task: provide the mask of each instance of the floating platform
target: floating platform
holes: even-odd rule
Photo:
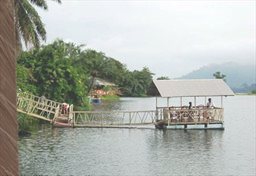
[[[158,129],[170,129],[179,130],[179,129],[186,130],[188,129],[197,130],[216,129],[220,130],[224,130],[224,123],[221,121],[211,121],[193,122],[174,122],[168,123],[168,121],[161,120],[155,123],[155,127]]]
[[[65,128],[69,128],[73,127],[72,124],[68,123],[58,122],[56,120],[53,124],[53,127]]]
[[[155,129],[155,125],[151,123],[152,124],[138,125],[104,125],[94,124],[90,124],[74,125],[74,128],[115,128],[130,129]]]
[[[158,129],[177,130],[224,130],[224,124],[221,122],[205,122],[195,123],[189,122],[173,123],[169,123],[169,124],[162,121],[159,121],[155,123],[139,124],[130,124],[132,125],[116,124],[72,124],[66,123],[56,122],[52,125],[55,127],[62,127],[85,128],[110,128],[129,129]]]

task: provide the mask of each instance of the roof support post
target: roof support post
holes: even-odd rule
[[[194,107],[196,107],[196,97],[194,97]]]
[[[157,111],[158,103],[158,99],[156,95],[156,99],[155,106],[156,104],[156,109]]]
[[[169,109],[169,96],[167,99],[167,106]]]
[[[182,107],[182,97],[180,97],[180,107]]]
[[[221,108],[223,108],[223,96],[221,96]]]
[[[156,107],[155,118],[155,120],[157,120],[159,119],[158,108],[158,99],[156,95],[156,103],[155,101],[156,105],[155,103]]]

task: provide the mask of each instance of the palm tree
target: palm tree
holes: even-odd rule
[[[223,79],[226,83],[226,78],[225,80],[226,75],[222,74],[220,74],[222,73],[218,71],[216,72],[212,75],[216,78],[214,79]]]
[[[29,45],[33,47],[38,47],[40,46],[40,42],[41,40],[45,41],[46,39],[46,31],[40,17],[37,12],[33,6],[34,5],[45,10],[49,9],[48,8],[46,1],[47,0],[14,0],[15,10],[15,16],[16,36],[18,48],[21,48],[21,41],[24,41],[26,47]],[[61,0],[53,0],[59,2],[57,3],[61,3]]]

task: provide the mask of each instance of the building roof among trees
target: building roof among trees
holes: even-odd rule
[[[95,81],[95,85],[102,86],[117,86],[115,84],[99,78],[96,78]]]

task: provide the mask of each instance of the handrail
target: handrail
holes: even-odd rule
[[[224,115],[223,117],[224,109],[222,108],[194,108],[190,109],[186,108],[183,109],[179,108],[172,108],[164,107],[162,108],[158,108],[158,113],[159,111],[162,116],[161,118],[165,120],[176,121],[186,121],[190,120],[193,121],[197,120],[198,122],[203,120],[204,121],[219,121],[223,122],[224,120]]]
[[[73,111],[74,124],[77,125],[91,124],[106,125],[128,125],[141,124],[154,123],[156,119],[155,118],[155,111],[149,110],[151,111]]]
[[[108,125],[106,126],[121,125],[134,125],[151,124],[157,122],[157,120],[163,120],[168,121],[168,124],[173,122],[190,122],[191,119],[194,123],[201,122],[205,123],[212,122],[223,122],[224,118],[223,116],[224,110],[223,108],[193,108],[191,109],[179,107],[159,107],[155,110],[131,111],[126,110],[102,111],[73,111],[73,105],[70,104],[68,114],[66,112],[64,115],[68,120],[67,124],[68,123],[74,126],[98,125],[101,126]],[[17,101],[17,109],[19,112],[27,114],[34,117],[52,122],[58,119],[63,117],[63,114],[60,113],[63,103],[58,102],[54,101],[41,97],[35,96],[31,94],[25,93],[19,93]]]
[[[27,93],[21,92],[23,93],[18,93],[17,100],[17,109],[18,111],[29,115],[38,118],[45,120],[50,121],[57,116],[58,116],[57,112],[58,113],[61,103],[44,98],[40,97]]]

